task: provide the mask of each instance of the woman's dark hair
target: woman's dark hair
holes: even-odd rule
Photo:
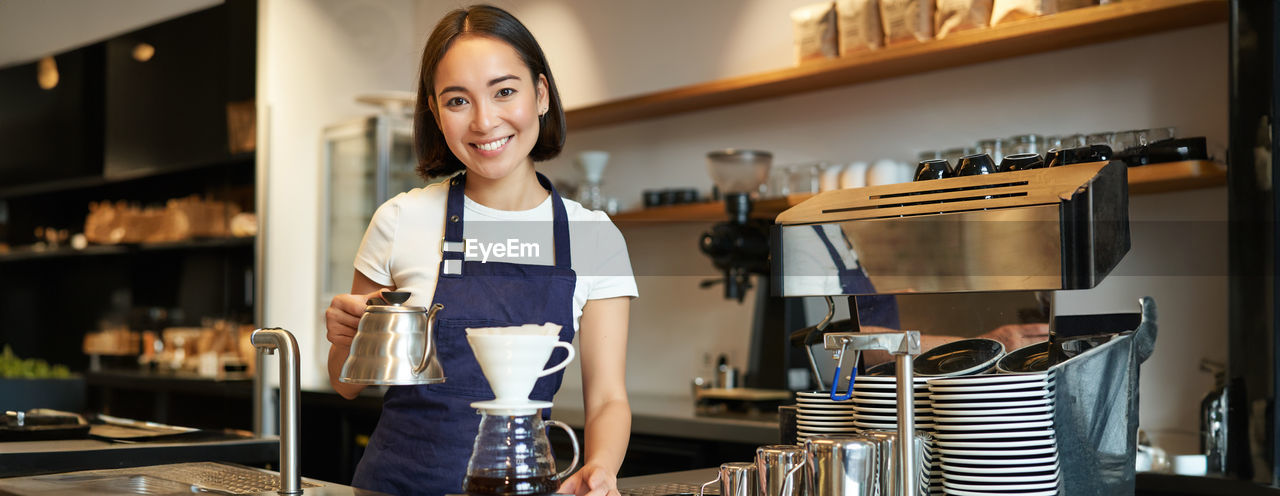
[[[425,179],[451,174],[464,169],[464,165],[449,148],[432,112],[434,101],[434,79],[437,66],[454,41],[464,34],[487,36],[505,42],[514,49],[531,72],[536,87],[538,74],[546,77],[549,102],[548,110],[540,119],[540,135],[529,155],[533,161],[543,161],[556,157],[563,147],[566,132],[565,119],[556,85],[543,52],[533,36],[522,23],[505,10],[487,5],[476,5],[450,12],[441,19],[429,37],[422,56],[414,119],[414,137],[418,163],[415,171]]]

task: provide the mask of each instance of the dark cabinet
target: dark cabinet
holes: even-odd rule
[[[255,211],[256,158],[253,149],[232,149],[229,108],[247,109],[251,127],[255,86],[256,0],[229,0],[215,6],[53,57],[60,79],[52,89],[41,89],[37,83],[38,63],[0,69],[0,283],[0,345],[10,345],[18,356],[68,365],[75,373],[89,369],[90,359],[82,352],[85,333],[123,325],[134,331],[201,326],[208,317],[247,324],[253,320],[256,280],[255,237],[177,235],[164,242],[122,242],[73,247],[70,236],[83,231],[91,202],[107,202],[163,208],[169,200],[194,196],[233,205],[241,212]],[[98,410],[114,401],[122,412],[128,404],[153,404],[138,398],[160,393],[147,390],[94,397]],[[191,402],[173,401],[174,408],[137,410],[137,416],[153,411],[169,411],[167,419],[145,414],[144,419],[184,423],[182,416]],[[51,231],[69,234],[51,242],[39,234]],[[121,367],[137,366],[133,357],[113,361]],[[227,421],[227,426],[242,427],[243,419]]]
[[[228,114],[241,110],[235,103],[252,101],[254,97],[256,17],[255,2],[231,1],[217,7],[197,12],[111,39],[105,43],[105,68],[106,107],[104,172],[108,177],[161,168],[175,168],[224,160],[235,154],[229,137]]]
[[[104,45],[96,44],[51,57],[53,64],[45,64],[46,77],[56,76],[56,79],[45,79],[44,84],[57,83],[47,88],[40,86],[41,63],[33,62],[0,70],[0,188],[61,179],[90,177],[102,174],[104,89],[102,82]]]

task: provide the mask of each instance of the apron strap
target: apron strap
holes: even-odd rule
[[[442,245],[442,259],[440,269],[440,277],[461,277],[463,262],[465,258],[465,240],[463,234],[463,229],[465,198],[465,172],[450,178],[449,190],[446,207],[445,230]],[[567,213],[562,200],[551,181],[541,173],[535,172],[538,180],[542,187],[550,192],[552,201],[555,266],[566,269],[571,268],[570,241]]]
[[[567,219],[567,212],[560,196],[551,181],[542,174],[535,172],[541,185],[551,193],[553,212],[554,248],[555,252],[555,266],[567,269],[571,268],[569,225]]]

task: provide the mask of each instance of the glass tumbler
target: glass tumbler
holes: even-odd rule
[[[821,187],[821,176],[822,174],[821,163],[809,163],[799,164],[789,167],[790,173],[790,190],[791,194],[809,193],[816,193],[820,191]]]
[[[1003,159],[1004,153],[1004,140],[1000,138],[989,138],[977,142],[977,152],[981,153],[985,153],[991,157],[994,161],[998,163]]]
[[[1044,137],[1037,134],[1023,134],[1009,138],[1008,150],[1004,152],[1008,154],[1029,153],[1042,153],[1046,150]]]

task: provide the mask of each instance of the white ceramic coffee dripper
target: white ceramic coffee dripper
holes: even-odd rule
[[[530,401],[529,396],[538,378],[554,373],[566,367],[574,358],[576,353],[571,343],[559,341],[560,326],[549,323],[541,326],[531,325],[516,327],[467,329],[467,339],[479,364],[495,395],[495,400],[472,403],[472,407],[484,409],[533,409],[548,408],[552,406],[551,402]],[[548,368],[543,369],[556,347],[564,348],[569,353],[564,360]]]

